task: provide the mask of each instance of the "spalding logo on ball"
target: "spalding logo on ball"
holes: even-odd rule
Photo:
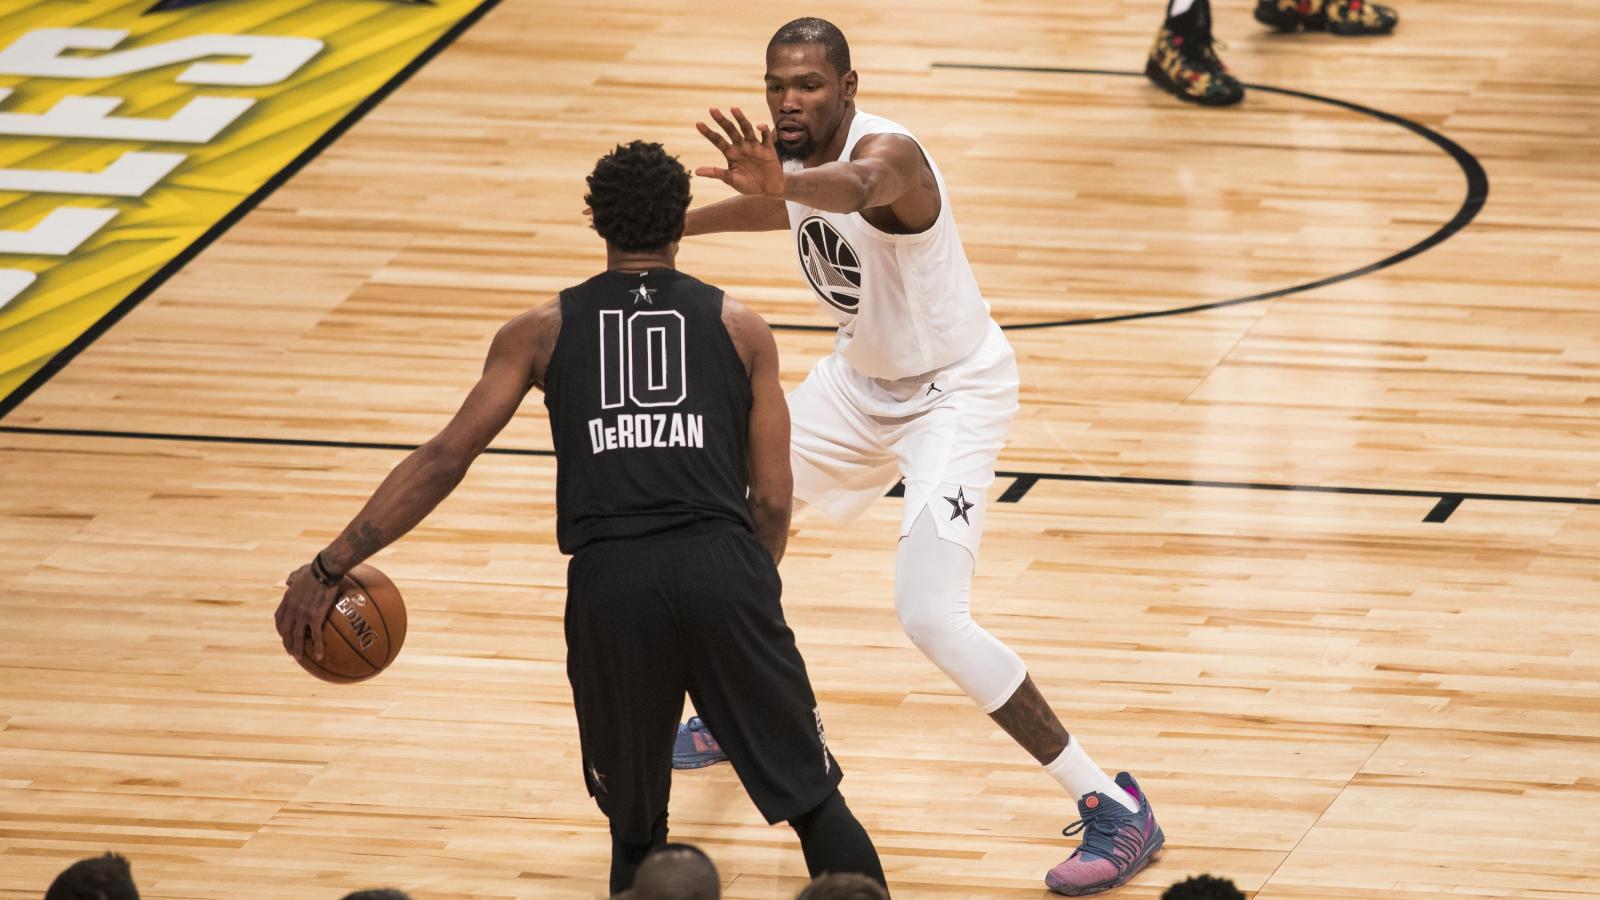
[[[341,579],[338,597],[323,624],[324,655],[320,661],[307,653],[301,661],[302,668],[328,682],[351,683],[372,678],[393,662],[405,639],[407,623],[406,611],[400,593],[390,579],[373,566],[362,564],[355,567]]]

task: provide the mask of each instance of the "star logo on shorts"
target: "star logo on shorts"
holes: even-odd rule
[[[605,776],[599,772],[596,765],[591,763],[589,767],[589,774],[594,785],[600,793],[606,793],[607,791],[605,784]]]
[[[968,511],[976,505],[965,498],[963,488],[958,487],[958,494],[953,497],[944,497],[952,506],[950,521],[960,518],[966,524],[971,525]]]
[[[937,387],[936,382],[930,384],[925,396],[931,396],[932,393],[937,392],[944,392],[942,388]]]
[[[642,284],[636,289],[628,293],[633,297],[635,305],[642,303],[649,305],[653,305],[652,295],[659,290],[649,288]]]

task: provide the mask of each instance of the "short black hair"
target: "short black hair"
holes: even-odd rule
[[[889,894],[878,882],[864,875],[852,873],[830,873],[819,877],[797,895],[796,900],[887,900]]]
[[[139,900],[139,893],[133,881],[129,862],[121,855],[109,852],[103,855],[78,861],[60,873],[47,890],[44,900]]]
[[[607,242],[619,249],[632,252],[661,249],[681,239],[685,215],[691,200],[689,173],[677,159],[667,154],[661,144],[635,140],[612,151],[598,160],[592,173],[587,179],[589,190],[584,199],[592,211],[594,228]]]
[[[701,858],[707,862],[711,862],[709,855],[697,845],[683,842],[666,842],[655,847],[647,854],[647,858],[662,853],[676,851],[685,851]]]
[[[721,896],[719,876],[714,864],[704,851],[693,845],[681,843],[667,843],[652,851],[639,867],[631,895],[636,900],[717,900]]]
[[[341,900],[412,900],[408,894],[397,889],[370,889],[350,893]]]
[[[1244,900],[1244,895],[1231,880],[1207,875],[1199,875],[1171,885],[1162,895],[1162,900]]]
[[[850,49],[845,37],[838,27],[826,20],[814,17],[805,17],[791,21],[780,28],[769,41],[768,50],[775,46],[816,43],[823,46],[826,59],[841,75],[851,70]]]

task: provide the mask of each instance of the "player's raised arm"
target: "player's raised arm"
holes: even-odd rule
[[[752,232],[788,230],[789,224],[786,206],[780,198],[741,195],[689,210],[685,217],[684,237],[725,232]]]
[[[748,429],[749,505],[757,535],[776,563],[781,561],[786,549],[793,502],[793,478],[790,460],[790,421],[787,402],[778,378],[778,352],[770,328],[759,315],[729,298],[724,298],[723,320],[749,372],[752,400]]]
[[[313,658],[322,658],[322,622],[335,599],[336,588],[343,574],[410,531],[456,488],[472,464],[515,413],[528,390],[541,379],[559,324],[559,306],[553,303],[512,320],[495,336],[480,378],[450,423],[437,435],[411,453],[394,468],[343,532],[308,564],[290,574],[275,620],[286,650],[298,660],[304,658],[306,629],[311,630]]]
[[[812,208],[839,213],[850,213],[883,206],[892,206],[914,193],[932,195],[937,213],[937,189],[919,146],[910,137],[894,134],[869,135],[858,142],[850,160],[833,162],[793,172],[785,172],[774,146],[772,130],[766,125],[754,126],[739,108],[732,108],[732,120],[713,107],[709,112],[723,132],[697,122],[698,131],[722,153],[728,166],[696,168],[698,176],[717,178],[747,196],[796,202]]]

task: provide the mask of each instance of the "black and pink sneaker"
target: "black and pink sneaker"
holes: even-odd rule
[[[1048,872],[1044,880],[1051,891],[1068,896],[1083,896],[1111,890],[1124,884],[1153,860],[1164,844],[1164,834],[1156,822],[1148,800],[1131,775],[1123,771],[1115,777],[1115,783],[1139,803],[1138,812],[1130,812],[1118,801],[1098,792],[1079,798],[1078,805],[1080,820],[1062,831],[1065,836],[1083,835],[1080,847],[1066,860]]]
[[[727,761],[728,757],[718,742],[699,717],[691,717],[688,722],[679,725],[674,746],[672,767],[679,770],[701,768]]]

